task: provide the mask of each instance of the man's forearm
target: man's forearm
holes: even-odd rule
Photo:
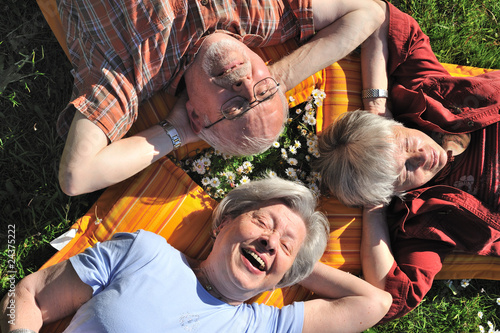
[[[136,174],[173,150],[174,148],[171,134],[159,125],[155,125],[135,135],[121,139],[109,144],[107,138],[102,130],[81,114],[77,113],[73,121],[64,150],[60,165],[59,176],[60,186],[67,195],[77,195],[101,189],[117,183]],[[181,97],[167,119],[177,132],[182,145],[193,142],[199,141],[198,136],[193,132],[184,107],[184,100]]]
[[[69,138],[64,151],[60,166],[59,179],[63,191],[69,195],[77,195],[90,192],[107,187],[130,177],[143,169],[173,149],[172,144],[166,134],[160,126],[155,126],[134,136],[122,139],[108,145],[100,133],[91,134],[83,128],[81,134],[75,134],[75,138]],[[75,128],[75,132],[81,131]],[[96,128],[96,132],[101,130]],[[70,135],[74,134],[70,130]]]
[[[363,90],[368,89],[381,89],[388,90],[387,64],[388,56],[387,40],[389,24],[389,13],[386,2],[375,0],[385,12],[385,19],[381,26],[363,43],[361,53],[362,84]],[[382,98],[363,98],[363,104],[365,109],[376,114],[384,116],[390,116],[387,112],[387,98]]]
[[[327,12],[329,7],[335,8],[333,15],[325,15],[334,22],[319,30],[311,40],[290,54],[271,66],[271,71],[288,90],[292,88],[311,75],[345,57],[364,41],[379,27],[383,20],[383,13],[379,6],[371,1],[355,1],[356,7],[352,5],[339,5],[335,2],[328,1],[328,3],[318,1],[318,6],[312,8],[315,13],[315,25],[317,21],[317,12],[323,11]],[[320,25],[324,25],[323,19]]]

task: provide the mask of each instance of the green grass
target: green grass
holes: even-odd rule
[[[55,133],[55,123],[59,112],[70,99],[72,79],[70,73],[71,66],[44,19],[34,1],[3,0],[0,5],[3,15],[0,21],[0,241],[0,270],[1,296],[7,291],[10,275],[7,264],[10,257],[8,241],[9,226],[15,226],[15,258],[17,270],[16,280],[35,271],[55,252],[47,243],[62,233],[82,215],[97,198],[99,193],[70,198],[63,194],[58,187],[57,174],[59,160],[64,143]],[[500,18],[500,2],[496,0],[476,1],[457,0],[447,1],[436,0],[406,1],[394,1],[402,10],[412,14],[430,37],[433,48],[441,62],[500,69],[500,30],[497,22]],[[491,321],[500,328],[500,306],[495,302],[500,295],[500,282],[473,280],[467,288],[462,288],[459,281],[455,281],[457,296],[441,281],[436,281],[431,291],[419,307],[406,317],[369,330],[373,332],[479,332],[478,325],[483,325],[488,332],[487,321]],[[484,315],[482,319],[477,315],[480,310]]]
[[[394,0],[393,2],[401,10],[413,16],[419,23],[423,31],[430,37],[432,48],[441,62],[479,67],[500,69],[500,32],[498,20],[500,20],[500,2],[496,0],[473,1],[455,0],[444,1],[430,0]]]
[[[55,124],[58,113],[68,101],[71,93],[72,78],[69,72],[71,68],[70,64],[45,21],[35,2],[30,2],[6,0],[0,6],[3,16],[0,22],[0,171],[0,279],[3,296],[10,274],[6,274],[8,254],[6,246],[9,241],[14,241],[18,278],[35,271],[54,254],[54,250],[47,243],[66,230],[80,216],[84,214],[89,206],[96,198],[95,194],[70,199],[60,191],[57,180],[57,169],[64,142],[56,135]],[[8,238],[8,233],[15,228],[15,238]]]

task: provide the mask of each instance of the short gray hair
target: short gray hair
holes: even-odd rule
[[[320,156],[313,167],[321,174],[323,184],[343,203],[350,206],[388,204],[395,193],[394,184],[398,176],[394,159],[396,146],[392,139],[394,126],[403,126],[399,122],[376,115],[366,111],[358,110],[343,114],[321,134],[318,142]]]
[[[316,211],[317,199],[308,188],[298,183],[289,181],[276,177],[269,177],[259,180],[255,180],[231,190],[215,209],[213,215],[213,232],[219,229],[225,217],[235,218],[242,214],[258,207],[273,200],[278,200],[303,218],[307,232],[306,237],[291,268],[285,274],[276,287],[280,288],[294,284],[306,278],[312,271],[316,262],[320,259],[326,248],[329,234],[329,222],[323,213]]]
[[[208,129],[203,128],[197,135],[215,149],[228,155],[235,156],[248,156],[262,153],[271,147],[274,142],[277,141],[284,128],[288,118],[289,108],[285,93],[279,88],[277,93],[282,103],[283,111],[283,121],[282,126],[278,134],[271,138],[250,137],[245,135],[242,136],[240,142],[233,142],[222,136],[220,132],[215,130],[213,127]],[[208,116],[204,115],[206,124],[210,123]]]

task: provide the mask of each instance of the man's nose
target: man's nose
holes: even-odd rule
[[[239,94],[241,96],[246,98],[249,102],[253,102],[254,97],[253,90],[253,80],[251,76],[250,75],[246,75],[233,84],[233,90]]]

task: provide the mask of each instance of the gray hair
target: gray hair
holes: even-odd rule
[[[387,204],[396,193],[394,187],[398,174],[393,156],[397,148],[393,140],[393,126],[403,126],[399,122],[364,111],[358,110],[343,114],[321,134],[318,142],[320,157],[313,166],[321,175],[323,184],[344,204],[352,206]]]
[[[320,259],[326,248],[329,232],[329,223],[324,214],[316,210],[317,200],[310,190],[301,184],[270,176],[266,178],[241,185],[229,192],[216,208],[213,214],[213,232],[220,228],[225,217],[234,218],[273,200],[278,200],[296,213],[301,216],[306,226],[307,234],[303,243],[292,266],[285,274],[276,287],[280,288],[294,284],[306,278],[312,271],[316,262]]]
[[[269,149],[274,142],[277,141],[283,130],[287,121],[289,109],[285,93],[279,88],[277,94],[278,94],[283,106],[283,121],[282,126],[278,134],[271,138],[252,137],[244,135],[243,134],[239,142],[235,142],[227,139],[212,127],[208,129],[203,128],[198,135],[203,140],[217,150],[228,155],[235,156],[248,156],[261,153]],[[211,123],[206,114],[204,116],[204,120],[207,124]]]

